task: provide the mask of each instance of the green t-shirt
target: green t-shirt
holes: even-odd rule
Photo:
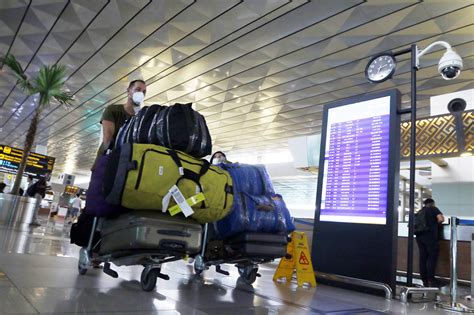
[[[115,125],[115,129],[113,137],[113,141],[115,141],[115,139],[121,126],[125,123],[126,120],[130,118],[130,116],[125,110],[123,105],[111,105],[107,106],[103,113],[100,123],[105,120],[108,121],[113,122]]]
[[[131,116],[124,110],[124,105],[119,104],[117,105],[111,105],[107,106],[103,113],[101,118],[100,123],[105,120],[108,121],[113,122],[115,126],[115,129],[113,137],[112,142],[115,142],[116,137],[118,134],[120,128]],[[102,155],[107,149],[106,145],[102,142],[98,150],[97,155],[91,170],[93,170],[97,162],[98,157]]]

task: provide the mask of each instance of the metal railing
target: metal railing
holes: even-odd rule
[[[383,290],[385,294],[385,298],[389,300],[393,298],[393,292],[391,288],[388,284],[378,282],[362,279],[355,278],[339,275],[330,274],[321,272],[316,272],[316,277],[322,278],[327,280],[354,285],[370,288],[374,289]]]
[[[456,217],[452,216],[450,223],[450,287],[450,298],[448,302],[437,302],[436,306],[444,309],[453,311],[469,313],[474,313],[474,308],[471,308],[457,301],[457,227],[460,223],[460,220]],[[468,225],[474,225],[474,221],[467,220],[463,220],[462,223]]]

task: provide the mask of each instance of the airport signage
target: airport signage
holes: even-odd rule
[[[30,152],[27,161],[27,165],[25,171],[26,175],[32,175],[36,177],[40,176],[44,176],[52,173],[55,161],[56,158],[32,152]],[[23,154],[23,150],[17,148],[4,145],[0,145],[0,171],[11,174],[16,174],[20,165]]]
[[[397,90],[393,90],[369,95],[364,95],[329,104],[324,107],[319,167],[312,254],[315,271],[384,283],[395,289],[397,221],[400,151],[400,125],[398,111],[401,96]]]

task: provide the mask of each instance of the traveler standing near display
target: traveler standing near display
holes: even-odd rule
[[[27,192],[30,187],[35,184],[36,181],[35,180],[33,176],[32,175],[28,175],[27,180],[27,187],[26,191],[22,191],[25,193],[19,195],[21,195],[28,196]]]
[[[138,112],[146,94],[146,83],[142,80],[131,81],[127,89],[127,102],[124,104],[115,104],[107,106],[100,121],[102,125],[101,144],[98,150],[97,156],[92,168],[93,171],[97,162],[98,157],[102,155],[110,146],[110,145],[115,139],[121,126],[125,123],[125,121]]]
[[[69,222],[68,222],[69,224],[75,221],[81,208],[82,202],[81,197],[80,199],[80,194],[77,194],[75,198],[73,198],[71,202],[70,217],[71,215]]]
[[[45,197],[47,186],[45,178],[41,177],[40,179],[28,188],[26,193],[28,197],[33,197],[36,199],[35,210],[34,208],[32,223],[31,221],[30,225],[34,226],[38,226],[42,225],[38,222],[37,217],[38,211],[41,205],[41,200]]]
[[[5,183],[1,182],[0,185],[0,193],[4,193],[4,189],[5,189],[7,185]]]
[[[444,217],[440,210],[435,205],[435,201],[429,198],[424,201],[424,207],[415,214],[415,231],[416,239],[419,249],[419,265],[421,278],[425,287],[434,287],[440,285],[435,278],[436,265],[438,257],[439,247],[440,228],[441,224],[444,220]]]

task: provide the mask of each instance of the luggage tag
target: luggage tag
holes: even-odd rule
[[[171,192],[169,192],[163,197],[162,202],[162,213],[164,213],[168,210],[169,202],[171,198]]]
[[[177,204],[177,205],[186,217],[187,217],[193,214],[194,212],[192,209],[188,204],[185,198],[179,189],[176,185],[173,185],[169,191],[171,195]]]
[[[186,204],[190,207],[201,202],[205,200],[205,197],[203,193],[198,193],[198,194],[191,197],[186,200]],[[169,208],[170,215],[173,216],[183,211],[182,210],[182,209],[179,204]]]

